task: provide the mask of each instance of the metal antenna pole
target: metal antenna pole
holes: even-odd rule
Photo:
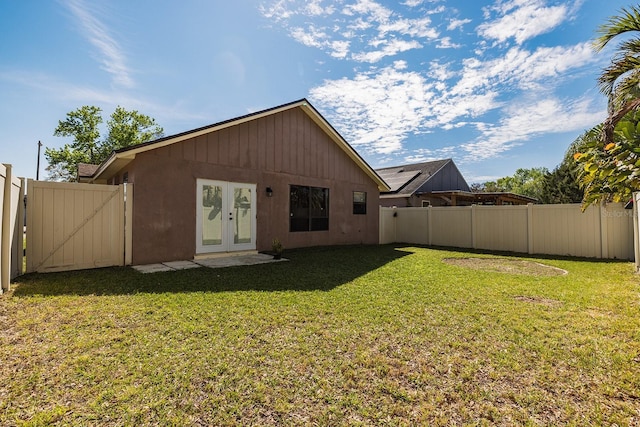
[[[38,141],[38,146],[37,161],[36,180],[36,181],[39,180],[40,159],[40,155],[41,149],[42,144],[41,141]]]

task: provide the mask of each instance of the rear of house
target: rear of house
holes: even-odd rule
[[[305,99],[292,103],[162,139],[116,152],[89,177],[83,177],[83,181],[114,184],[126,182],[134,184],[132,262],[139,264],[194,258],[219,253],[251,250],[266,251],[271,249],[273,239],[279,239],[286,248],[322,245],[351,244],[374,244],[378,242],[379,212],[379,190],[389,190],[385,183],[376,173]]]

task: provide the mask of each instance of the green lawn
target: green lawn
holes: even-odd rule
[[[629,262],[523,258],[565,269],[568,275],[551,276],[505,273],[445,263],[444,258],[493,257],[489,255],[387,245],[303,249],[284,253],[290,262],[213,270],[208,268],[143,275],[127,267],[25,276],[18,281],[15,292],[0,297],[0,425],[515,425],[640,425],[640,281]]]

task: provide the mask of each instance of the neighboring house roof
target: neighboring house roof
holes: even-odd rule
[[[380,195],[385,198],[410,197],[416,193],[423,193],[435,191],[453,191],[457,190],[462,191],[470,191],[470,188],[455,165],[452,159],[446,159],[419,163],[385,168],[377,169],[376,172],[386,181],[390,188],[390,190]]]
[[[303,99],[279,106],[213,124],[141,144],[114,151],[107,160],[103,162],[91,176],[82,180],[86,182],[94,182],[99,179],[108,179],[136,158],[134,157],[139,153],[181,142],[191,138],[230,127],[295,108],[300,108],[352,159],[377,185],[381,192],[390,190],[386,183],[333,127],[307,100]]]
[[[518,204],[537,203],[536,199],[518,194],[506,192],[499,192],[473,193],[452,159],[443,159],[434,161],[377,169],[376,172],[386,181],[390,188],[389,192],[381,192],[380,199],[386,199],[409,198],[413,196],[439,198],[454,205],[462,201],[480,204],[494,204],[499,205],[507,203]]]
[[[78,176],[78,180],[81,181],[81,180],[89,178],[93,176],[99,167],[100,165],[91,164],[83,163],[78,163],[78,171],[77,169]]]

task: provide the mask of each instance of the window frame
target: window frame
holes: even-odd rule
[[[352,213],[355,215],[367,215],[367,191],[353,191],[352,194],[353,209]],[[363,200],[356,200],[356,195],[363,196]]]
[[[289,189],[289,232],[296,232],[329,231],[330,188],[299,185],[290,184]]]

